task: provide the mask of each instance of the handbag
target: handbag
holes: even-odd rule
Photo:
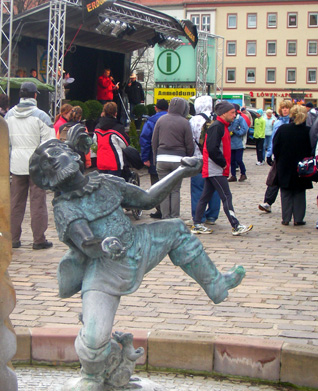
[[[266,181],[266,185],[269,186],[274,186],[278,185],[278,180],[277,167],[276,160],[274,160],[273,165],[272,165],[267,177]]]
[[[317,173],[317,157],[307,157],[302,160],[303,161],[298,162],[297,169],[298,175],[301,177],[311,177]]]
[[[131,146],[128,146],[121,151],[123,151],[125,163],[128,163],[128,165],[136,169],[140,169],[144,167],[144,165],[142,161],[139,153],[138,150]]]

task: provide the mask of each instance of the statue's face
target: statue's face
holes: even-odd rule
[[[79,170],[79,165],[77,162],[80,158],[78,154],[74,153],[68,148],[66,144],[59,144],[59,145],[48,147],[42,154],[40,160],[40,167],[42,171],[44,176],[49,180],[50,187],[55,187],[61,185],[67,181],[69,182],[76,174]]]

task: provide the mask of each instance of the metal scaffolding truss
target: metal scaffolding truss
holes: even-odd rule
[[[213,92],[215,97],[218,93],[222,98],[223,88],[223,73],[224,51],[224,38],[219,36],[214,35],[206,32],[201,31],[198,33],[197,56],[196,83],[196,96],[207,95],[207,80],[208,58],[208,42],[210,37],[214,40],[215,52],[215,82],[213,85]]]
[[[215,79],[215,95],[220,95],[220,99],[222,99],[223,93],[224,68],[224,37],[216,36],[215,37],[216,58]]]
[[[165,15],[159,16],[153,13],[151,9],[143,7],[139,9],[137,4],[133,3],[133,9],[129,2],[121,1],[115,3],[111,3],[107,8],[107,13],[103,15],[103,13],[100,14],[101,17],[117,19],[119,18],[123,22],[137,24],[151,28],[158,32],[174,36],[180,35],[180,26],[176,20],[176,27],[171,27],[171,18],[165,18]]]
[[[63,75],[64,63],[65,28],[66,24],[66,12],[67,4],[72,5],[78,5],[78,0],[73,1],[67,0],[51,0],[50,2],[49,23],[47,57],[47,69],[46,82],[55,87],[55,92],[50,94],[51,100],[50,116],[54,118],[59,111],[64,97]]]
[[[1,7],[0,12],[0,72],[0,76],[8,77],[7,84],[7,91],[9,91],[10,79],[11,60],[12,48],[12,26],[13,0],[0,0]],[[4,30],[6,26],[9,26],[8,33]],[[0,90],[4,93],[4,92],[0,86]]]
[[[196,80],[196,93],[197,97],[203,95],[207,94],[207,73],[206,71],[208,67],[208,55],[207,51],[208,39],[208,34],[203,32],[198,33],[197,55],[197,59]]]

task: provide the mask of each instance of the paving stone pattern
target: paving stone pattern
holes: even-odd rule
[[[220,270],[225,271],[236,263],[244,265],[248,274],[242,284],[230,293],[229,299],[218,305],[214,305],[199,286],[179,268],[175,267],[167,257],[158,267],[146,275],[140,289],[132,295],[122,297],[115,321],[115,329],[140,329],[200,332],[216,334],[227,334],[277,339],[301,344],[318,345],[318,281],[317,268],[318,232],[315,228],[318,211],[316,203],[317,187],[307,192],[307,226],[281,225],[280,196],[273,206],[271,215],[258,210],[258,204],[263,201],[268,165],[256,166],[256,149],[247,149],[244,154],[248,181],[231,183],[235,211],[241,223],[254,225],[254,229],[246,236],[232,237],[230,226],[222,209],[212,235],[200,235],[201,239],[208,253]],[[66,249],[65,245],[59,242],[55,229],[51,204],[52,194],[48,192],[48,201],[50,218],[47,238],[55,243],[53,249],[36,251],[32,250],[32,238],[28,213],[23,224],[22,247],[13,251],[13,259],[9,269],[17,294],[17,305],[10,317],[14,326],[39,327],[66,327],[80,324],[78,316],[81,311],[81,300],[79,294],[67,299],[59,299],[56,276],[57,266]],[[190,219],[190,179],[183,180],[181,217],[185,220]],[[141,187],[149,188],[149,177],[146,170],[141,170]],[[149,211],[144,211],[142,219],[136,224],[150,222]]]
[[[148,378],[152,381],[165,387],[167,391],[171,390],[186,391],[238,391],[285,391],[292,390],[292,388],[288,388],[270,385],[266,385],[255,383],[244,382],[239,380],[212,378],[200,376],[189,376],[174,374],[144,373],[137,373],[137,376]],[[18,367],[16,373],[18,378],[19,388],[24,391],[60,391],[63,384],[72,377],[76,376],[76,372],[70,369],[37,368],[31,367]]]

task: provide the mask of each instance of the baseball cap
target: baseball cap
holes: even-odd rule
[[[309,108],[314,108],[314,106],[312,102],[308,102],[305,104],[302,105]]]
[[[162,110],[167,110],[169,105],[168,106],[168,101],[167,101],[164,99],[159,99],[156,104],[155,106],[159,109]]]
[[[33,93],[37,93],[39,94],[41,93],[37,90],[37,86],[32,82],[25,82],[21,84],[20,91]]]

